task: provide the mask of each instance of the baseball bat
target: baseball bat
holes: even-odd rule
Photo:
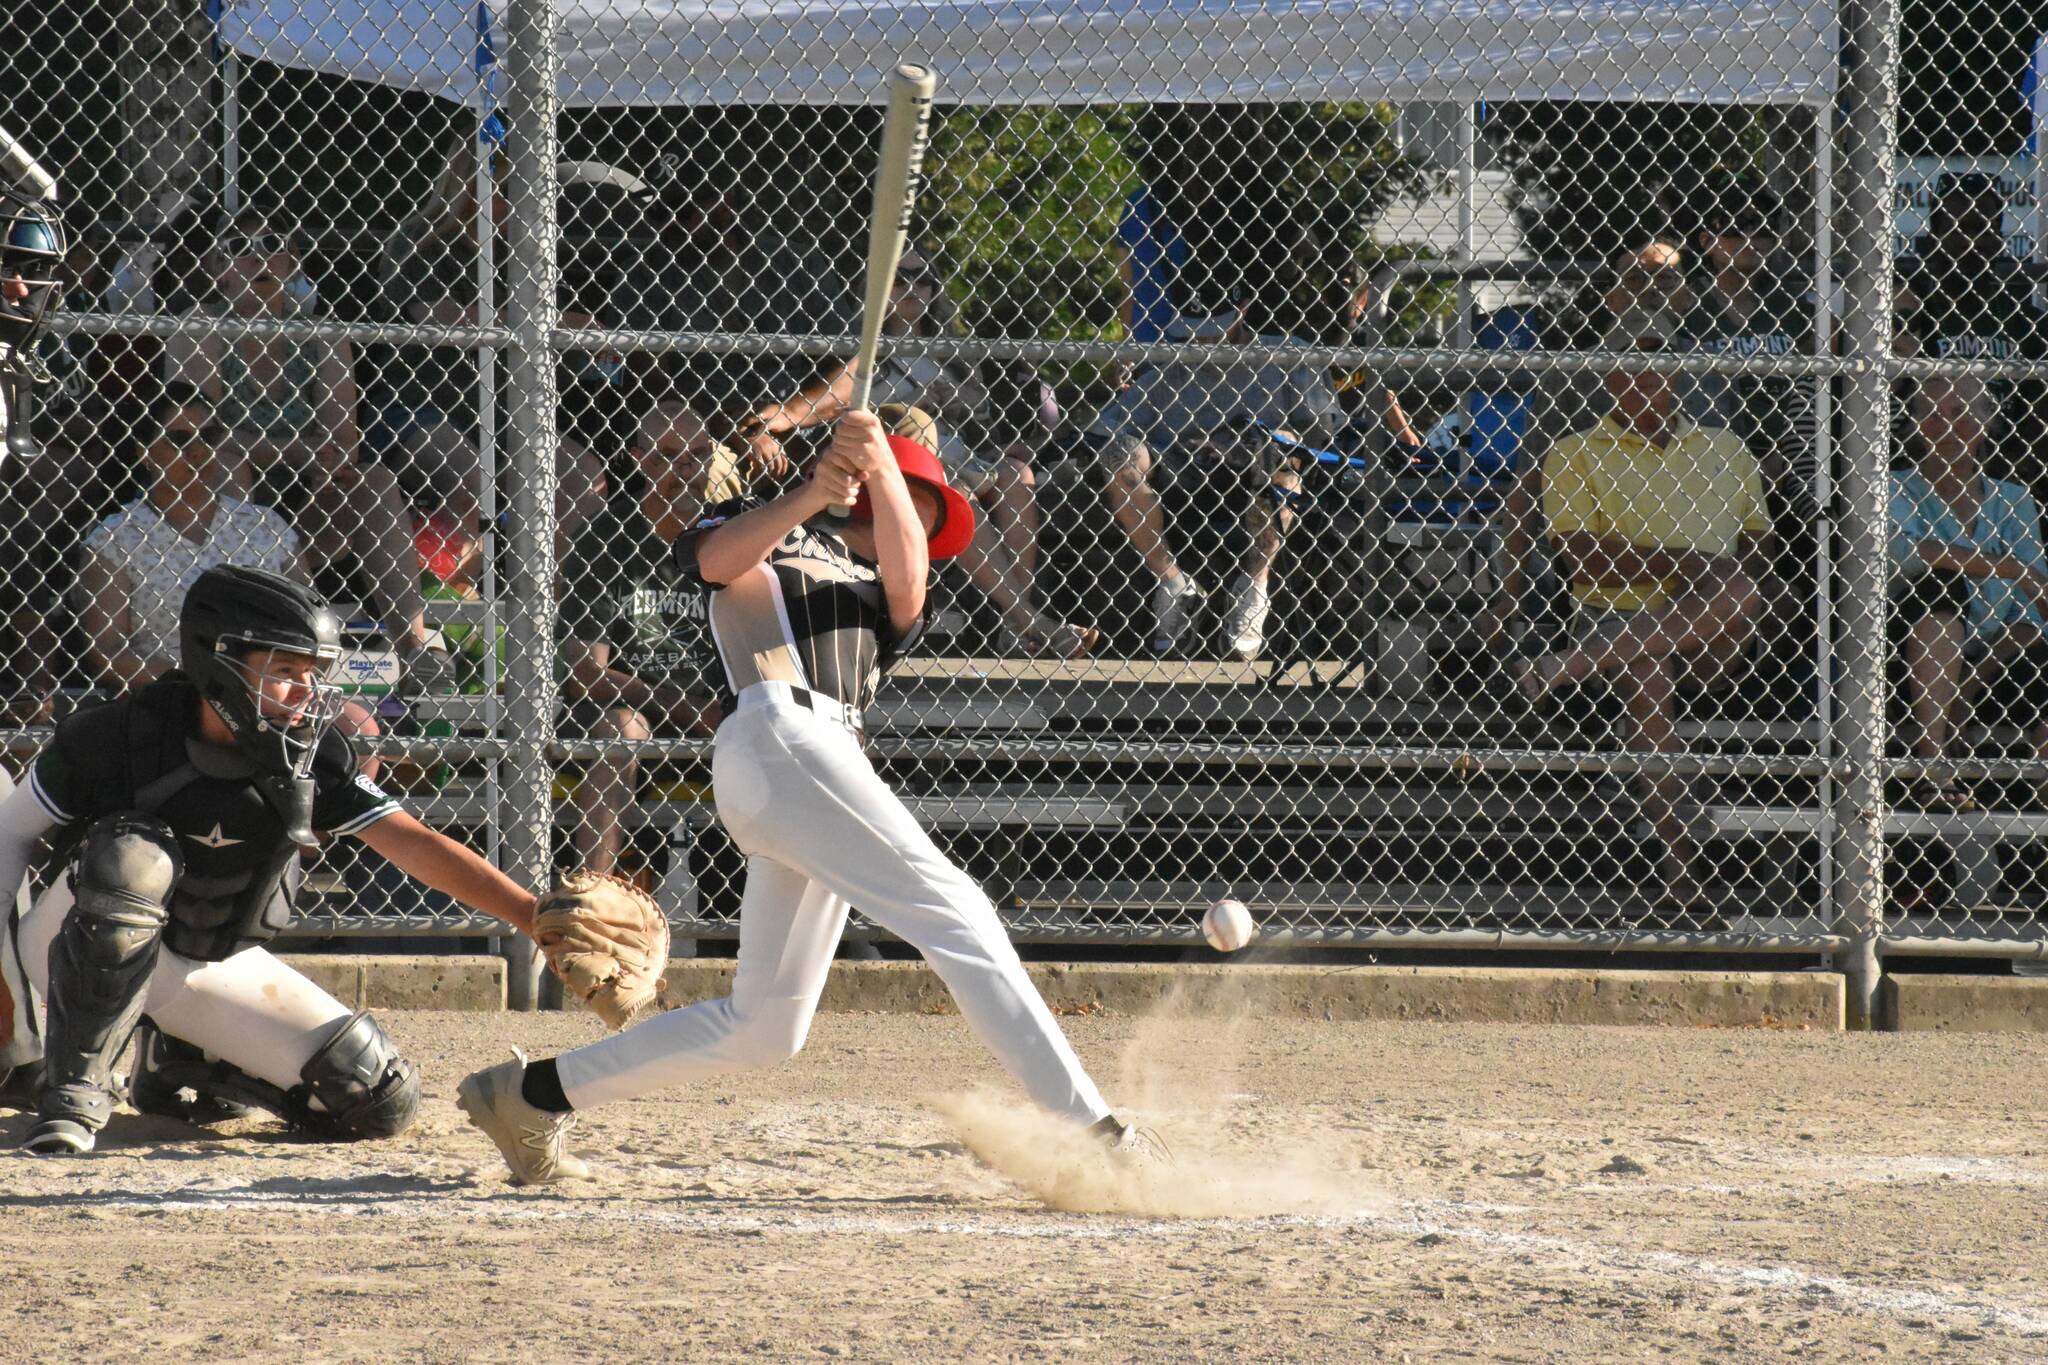
[[[895,276],[906,245],[913,216],[920,171],[928,143],[931,112],[936,85],[936,74],[924,66],[906,63],[896,66],[889,83],[888,102],[874,186],[860,342],[856,355],[851,410],[869,411],[874,369]],[[833,511],[842,518],[851,514],[851,504]]]
[[[4,128],[0,128],[0,171],[19,191],[32,200],[54,199],[58,188],[56,180],[40,165],[23,145]]]

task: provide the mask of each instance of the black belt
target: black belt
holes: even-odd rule
[[[823,718],[860,734],[865,730],[860,708],[807,688],[791,685],[789,691],[792,699],[805,706]]]

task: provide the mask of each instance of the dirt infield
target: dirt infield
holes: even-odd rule
[[[600,1162],[600,1180],[556,1193],[509,1188],[484,1141],[464,1128],[451,1100],[455,1079],[517,1041],[546,1050],[594,1035],[588,1018],[407,1013],[386,1020],[429,1076],[422,1123],[398,1141],[350,1149],[303,1146],[254,1124],[212,1135],[172,1122],[119,1117],[89,1161],[0,1156],[0,1358],[313,1361],[811,1358],[1724,1359],[1866,1356],[2008,1360],[2048,1355],[2048,1038],[2004,1035],[1903,1036],[1273,1021],[1233,1027],[1092,1017],[1065,1021],[1112,1096],[1157,1123],[1181,1160],[1170,1182],[1132,1186],[1093,1170],[1073,1179],[956,1017],[825,1015],[792,1065],[586,1116],[577,1145]],[[4,1113],[0,1140],[13,1147],[27,1122]],[[970,1155],[962,1134],[1003,1163],[1007,1177]]]

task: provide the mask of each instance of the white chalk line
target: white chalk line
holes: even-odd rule
[[[962,1235],[1032,1240],[1110,1241],[1143,1237],[1186,1237],[1210,1230],[1361,1228],[1420,1238],[1442,1237],[1500,1253],[1543,1257],[1564,1269],[1586,1273],[1650,1275],[1782,1294],[1841,1311],[1907,1319],[1961,1319],[2025,1337],[2048,1337],[2048,1309],[2010,1305],[1956,1284],[1928,1290],[1876,1286],[1786,1266],[1728,1263],[1675,1252],[1618,1248],[1549,1235],[1516,1232],[1422,1215],[1437,1212],[1498,1213],[1510,1207],[1437,1201],[1404,1201],[1401,1214],[1362,1210],[1235,1219],[1115,1218],[1052,1214],[1038,1216],[854,1214],[787,1211],[768,1215],[697,1209],[688,1213],[604,1208],[584,1202],[517,1203],[432,1192],[417,1200],[365,1203],[360,1192],[323,1196],[228,1187],[82,1200],[100,1208],[163,1212],[304,1212],[445,1221],[592,1222],[661,1227],[690,1232],[773,1233],[874,1236]]]

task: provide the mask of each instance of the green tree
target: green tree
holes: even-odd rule
[[[1198,293],[1206,287],[1195,279],[1230,274],[1235,288],[1257,272],[1304,316],[1320,311],[1344,264],[1370,252],[1370,223],[1398,196],[1425,195],[1442,180],[1402,155],[1395,141],[1391,107],[1368,104],[1299,103],[1271,105],[957,109],[940,119],[934,131],[924,237],[938,254],[961,314],[978,332],[1063,339],[1120,340],[1122,287],[1116,268],[1116,228],[1130,191],[1143,183],[1162,193],[1200,264],[1185,285]],[[1089,389],[1100,377],[1086,369],[1072,377]]]
[[[1134,170],[1124,151],[1120,110],[1034,108],[961,108],[938,120],[926,165],[931,184],[921,206],[927,215],[924,236],[937,250],[955,302],[976,330],[1025,331],[1051,339],[1098,339],[1117,335],[1118,282],[1112,251],[1118,212]]]

